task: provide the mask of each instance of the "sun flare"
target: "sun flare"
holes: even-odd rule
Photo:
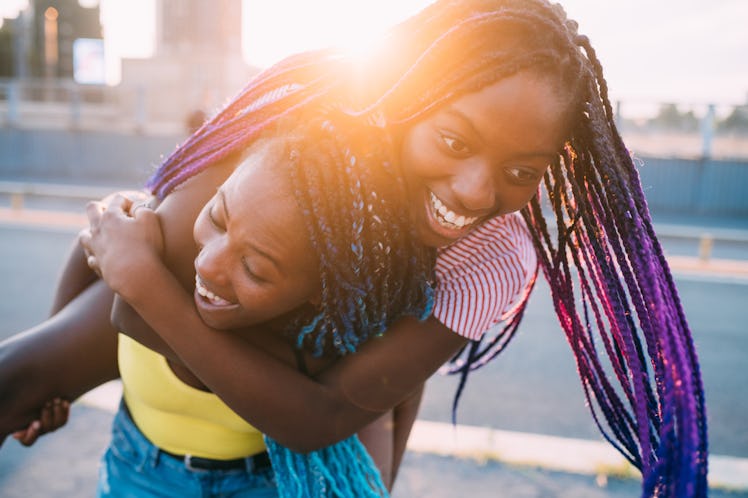
[[[433,0],[418,0],[382,1],[362,0],[354,2],[349,0],[317,0],[313,2],[301,0],[277,0],[273,2],[263,2],[255,0],[243,0],[243,38],[242,43],[245,59],[252,65],[265,67],[292,53],[329,46],[338,46],[354,52],[365,52],[378,40],[381,32],[429,4]]]

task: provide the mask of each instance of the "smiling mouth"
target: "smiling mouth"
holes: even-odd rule
[[[198,294],[211,304],[215,306],[229,306],[235,304],[217,295],[211,291],[207,289],[198,275],[196,274],[195,279],[196,290]]]
[[[481,218],[460,215],[446,207],[446,206],[434,193],[429,191],[429,196],[432,212],[436,221],[445,228],[453,230],[462,230],[476,224]]]

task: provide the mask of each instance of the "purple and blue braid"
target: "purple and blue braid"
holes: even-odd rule
[[[654,231],[635,166],[617,131],[601,66],[590,44],[560,6],[543,0],[442,0],[390,30],[386,43],[364,63],[327,50],[294,56],[263,73],[166,160],[148,185],[161,197],[200,171],[241,151],[263,134],[271,134],[277,122],[327,117],[357,159],[368,141],[392,141],[376,154],[364,153],[370,171],[398,170],[396,149],[403,131],[421,117],[458,96],[473,92],[519,71],[531,71],[549,78],[568,101],[569,141],[547,173],[540,194],[522,211],[535,242],[541,272],[550,284],[555,309],[572,351],[592,415],[603,434],[643,475],[642,496],[698,497],[707,495],[707,433],[703,388],[692,337],[669,269]],[[521,320],[522,307],[510,324],[470,346],[453,363],[452,371],[462,376],[457,399],[469,372],[495,356],[509,343]],[[383,226],[375,228],[393,242],[407,238],[408,228]],[[385,291],[367,282],[367,287],[394,297],[400,291],[385,284]],[[367,259],[354,249],[350,256],[359,263]],[[368,203],[363,192],[354,204]],[[374,321],[368,324],[378,330],[382,324]],[[345,326],[360,318],[354,314]],[[361,274],[376,270],[374,265]]]

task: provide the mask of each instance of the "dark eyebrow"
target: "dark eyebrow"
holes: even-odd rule
[[[444,112],[458,119],[470,128],[471,132],[479,137],[483,142],[483,138],[478,131],[471,119],[463,113],[458,109],[450,105],[446,108]]]
[[[471,119],[458,109],[452,106],[449,106],[443,111],[447,114],[463,122],[467,126],[469,127],[471,132],[478,137],[484,144],[486,141],[482,135],[481,135]],[[521,154],[519,157],[527,158],[532,157],[554,157],[560,153],[559,149],[551,151],[533,151]]]

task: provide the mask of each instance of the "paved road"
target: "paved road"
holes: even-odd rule
[[[542,284],[536,291],[521,332],[502,357],[474,375],[467,387],[458,416],[459,424],[488,425],[502,429],[600,440],[584,405],[570,354],[548,305],[546,289]],[[712,453],[748,458],[748,401],[744,395],[748,379],[748,305],[748,278],[732,276],[707,277],[676,274],[677,283],[699,350],[707,396]],[[399,497],[420,496],[529,496],[619,497],[637,495],[638,483],[628,480],[610,480],[602,487],[594,478],[525,468],[521,469],[495,463],[479,463],[408,452],[395,495]],[[93,484],[97,459],[108,438],[109,413],[76,404],[74,418],[65,430],[47,437],[30,451],[9,440],[0,451],[0,497],[54,496],[65,497],[87,496]],[[52,285],[75,229],[69,228],[47,228],[0,225],[0,273],[4,285],[0,289],[0,339],[35,323],[45,313],[51,299]],[[435,377],[429,384],[420,417],[427,420],[450,421],[449,403],[454,390],[454,378]],[[748,260],[748,249],[730,249],[730,256]],[[744,496],[748,495],[714,492],[711,496]]]

